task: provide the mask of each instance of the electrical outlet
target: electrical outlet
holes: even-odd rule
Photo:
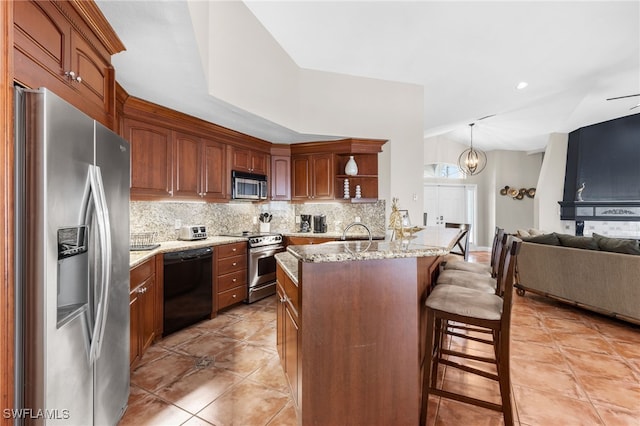
[[[258,218],[254,216],[252,219],[252,222],[254,225],[257,224],[258,219],[256,219]]]
[[[296,215],[295,218],[295,222],[296,224],[300,224],[301,220],[301,219],[300,215]]]
[[[359,222],[357,223],[361,222],[361,218],[358,216],[355,217],[355,222]]]
[[[174,228],[175,229],[177,230],[181,228],[182,224],[181,220],[179,219],[175,219]]]

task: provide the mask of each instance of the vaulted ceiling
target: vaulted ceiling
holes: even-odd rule
[[[611,97],[640,94],[640,1],[599,1],[332,1],[246,1],[247,6],[298,66],[304,68],[422,85],[424,89],[424,138],[443,135],[450,140],[467,143],[469,138],[469,124],[475,121],[474,144],[484,149],[538,150],[544,148],[551,132],[566,133],[584,126],[639,112],[630,108],[640,104],[640,96],[607,101]],[[208,96],[186,3],[182,1],[119,1],[97,0],[98,4],[127,47],[127,51],[113,57],[118,79],[129,93],[274,142],[314,139],[313,135],[302,135]],[[529,84],[521,91],[515,87],[523,81]]]

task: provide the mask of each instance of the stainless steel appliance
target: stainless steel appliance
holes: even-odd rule
[[[233,170],[232,173],[232,199],[263,200],[267,199],[268,192],[267,183],[267,176],[258,174],[241,172]]]
[[[210,318],[212,310],[212,257],[213,249],[209,247],[167,253],[164,254],[163,317],[163,335],[165,336],[202,320]]]
[[[275,254],[285,251],[282,234],[273,233],[251,233],[245,232],[226,235],[233,236],[241,236],[248,237],[248,296],[245,302],[252,303],[276,293],[276,265]]]
[[[16,386],[18,417],[35,424],[94,425],[116,425],[126,409],[129,393],[129,212],[130,160],[129,143],[45,89],[31,90],[16,88],[16,145],[17,194],[25,195],[16,204],[16,217],[23,219],[16,224],[17,255],[16,260],[16,303],[17,311]]]
[[[207,231],[206,226],[202,225],[189,225],[180,227],[178,239],[181,240],[198,240],[207,238]]]
[[[312,215],[308,215],[305,214],[301,215],[300,231],[303,232],[310,232],[311,230],[311,221]]]
[[[327,231],[326,216],[324,215],[316,215],[313,217],[314,227],[313,225],[314,231],[314,233],[326,233]]]

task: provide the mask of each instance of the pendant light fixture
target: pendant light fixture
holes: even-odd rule
[[[483,171],[486,165],[486,154],[481,150],[475,149],[473,146],[473,127],[475,123],[470,123],[470,147],[461,153],[458,159],[458,166],[465,175],[476,175]]]

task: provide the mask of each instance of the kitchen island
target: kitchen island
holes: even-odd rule
[[[401,241],[351,241],[288,247],[288,252],[276,255],[279,299],[278,314],[278,351],[298,409],[298,419],[304,425],[362,424],[373,425],[415,425],[419,423],[422,366],[425,344],[425,323],[424,302],[437,273],[441,257],[448,253],[457,235],[457,229],[428,228],[416,235],[414,239]]]

